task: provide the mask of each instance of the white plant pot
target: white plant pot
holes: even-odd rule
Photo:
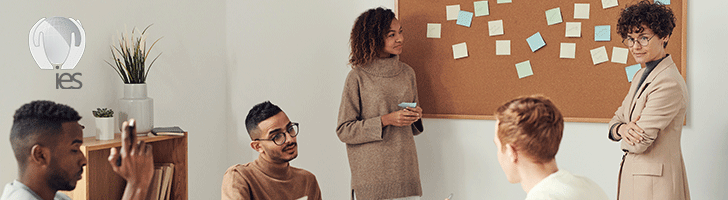
[[[99,140],[113,140],[114,138],[114,126],[115,122],[114,117],[110,117],[106,118],[95,118],[96,128],[96,139]]]
[[[122,129],[122,123],[130,119],[136,119],[136,128],[137,134],[141,135],[150,132],[153,127],[153,99],[148,97],[147,96],[147,85],[143,83],[141,84],[124,84],[124,97],[119,100],[121,113],[119,115],[119,128]]]

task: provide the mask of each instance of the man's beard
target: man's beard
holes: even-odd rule
[[[74,175],[74,177],[64,177],[63,174],[64,174],[58,166],[54,165],[52,165],[52,170],[48,178],[47,183],[48,185],[57,190],[70,191],[75,189],[77,180],[76,180]],[[82,170],[81,172],[78,173],[82,173]],[[71,179],[73,180],[68,180]]]

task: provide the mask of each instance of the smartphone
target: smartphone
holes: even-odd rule
[[[136,143],[136,133],[134,133],[135,127],[135,121],[130,121],[127,127],[127,129],[126,131],[131,141],[129,141],[133,144],[135,141]],[[121,158],[120,156],[116,163],[117,166],[121,166]],[[129,151],[128,149],[127,151]]]

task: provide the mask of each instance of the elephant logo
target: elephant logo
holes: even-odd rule
[[[72,18],[58,17],[42,18],[34,25],[30,31],[28,40],[31,53],[34,59],[40,68],[46,70],[59,69],[73,69],[81,58],[85,48],[85,33],[79,21]]]

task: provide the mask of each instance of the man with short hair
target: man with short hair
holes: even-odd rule
[[[495,113],[496,121],[494,142],[497,148],[497,154],[498,160],[509,181],[513,183],[521,183],[522,188],[527,194],[526,200],[547,199],[572,200],[581,200],[586,199],[595,200],[608,199],[605,192],[593,181],[585,177],[574,175],[564,170],[559,170],[555,161],[555,157],[562,137],[564,125],[563,117],[560,112],[550,100],[543,96],[518,97],[499,107]]]
[[[0,200],[70,200],[68,196],[58,191],[69,191],[75,189],[77,181],[81,179],[83,168],[87,163],[86,157],[80,150],[83,140],[83,126],[78,122],[81,118],[73,108],[62,104],[57,104],[51,101],[34,101],[20,107],[15,113],[10,136],[10,141],[18,164],[19,174],[18,179],[6,185]],[[142,199],[146,197],[153,173],[153,161],[151,145],[147,145],[142,140],[138,143],[128,138],[126,128],[129,124],[125,121],[123,124],[121,153],[117,153],[116,148],[112,148],[109,160],[113,170],[128,182],[122,199]],[[116,161],[121,158],[121,166],[116,166]],[[135,123],[131,119],[129,123]]]
[[[267,101],[256,105],[249,112],[245,120],[247,131],[251,139],[250,147],[259,153],[259,157],[252,162],[231,166],[224,174],[222,185],[222,199],[267,199],[296,200],[300,199],[317,200],[323,199],[315,176],[308,171],[290,166],[289,162],[298,156],[297,147],[298,123],[291,122],[287,116],[278,106]]]

